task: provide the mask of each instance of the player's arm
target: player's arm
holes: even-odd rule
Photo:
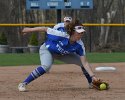
[[[58,30],[53,29],[48,27],[36,27],[32,28],[25,28],[21,31],[25,34],[25,33],[36,32],[47,32],[47,34],[49,34],[57,36],[65,37],[69,37],[69,35],[64,32],[62,32]]]
[[[77,48],[76,52],[80,57],[82,63],[85,69],[92,78],[94,75],[94,73],[93,73],[91,68],[87,60],[85,54],[86,56],[84,44],[82,41],[83,40],[79,40],[78,42],[80,45],[78,49]]]
[[[33,28],[24,28],[22,31],[22,33],[26,33],[35,32],[46,32],[48,28],[49,27],[35,27]]]
[[[88,62],[86,58],[86,56],[80,56],[81,61],[84,67],[89,74],[92,78],[94,80],[98,80],[95,76],[91,68],[91,67]]]

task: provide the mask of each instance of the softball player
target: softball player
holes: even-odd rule
[[[81,67],[82,70],[85,75],[86,72],[86,76],[88,80],[90,86],[93,80],[94,81],[98,80],[95,76],[91,69],[87,60],[86,59],[85,54],[85,50],[83,42],[82,43],[81,38],[85,32],[85,31],[81,23],[78,22],[80,21],[76,21],[74,22],[73,22],[69,25],[70,27],[67,26],[67,32],[64,32],[50,28],[46,27],[41,27],[29,28],[25,28],[23,29],[23,33],[28,33],[37,31],[42,32],[47,32],[47,40],[41,46],[39,52],[40,56],[41,66],[38,67],[30,73],[28,77],[21,83],[18,86],[19,91],[26,91],[26,85],[27,85],[31,82],[45,73],[50,69],[53,63],[54,58],[55,58],[69,64],[75,64]]]
[[[63,23],[59,23],[54,26],[53,29],[59,30],[63,32],[66,32],[66,28],[72,21],[72,17],[64,17],[64,22]]]

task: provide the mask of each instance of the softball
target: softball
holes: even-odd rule
[[[106,89],[106,85],[107,84],[103,83],[101,84],[100,85],[100,90],[105,90]]]

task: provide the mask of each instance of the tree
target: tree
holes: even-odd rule
[[[90,10],[86,9],[75,9],[77,10],[72,9],[66,10],[62,10],[62,18],[67,15],[74,17],[72,18],[77,18],[81,20],[82,23],[125,23],[125,0],[92,0],[94,1],[94,5],[93,9]],[[1,14],[0,19],[0,23],[56,23],[56,18],[57,18],[56,14],[56,10],[33,10],[27,11],[26,8],[26,0],[1,0],[0,3],[0,12]],[[100,48],[104,48],[105,46],[110,44],[112,46],[116,45],[121,44],[123,45],[125,41],[125,33],[124,35],[125,28],[123,27],[112,27],[106,26],[108,27],[101,26],[97,27],[85,27],[88,33],[84,39],[85,39],[86,45],[88,49],[89,47],[90,42],[89,41],[91,35],[92,42],[91,47],[92,45],[92,49],[97,48],[97,44],[98,46],[99,44]],[[20,46],[27,45],[28,39],[28,37],[25,37],[20,34],[22,30],[23,27],[0,27],[0,31],[6,33],[6,35],[8,38],[8,43],[13,46]]]
[[[38,42],[37,35],[36,33],[33,33],[30,38],[29,43],[29,45],[38,46]]]
[[[7,38],[4,33],[0,33],[0,45],[7,45],[8,43],[7,42]]]

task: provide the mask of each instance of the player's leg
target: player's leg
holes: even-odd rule
[[[19,87],[19,91],[25,91],[26,90],[25,87],[27,85],[31,82],[39,77],[45,73],[49,70],[52,64],[53,60],[51,53],[49,52],[45,46],[46,45],[42,45],[40,49],[40,54],[41,66],[38,67],[30,73],[28,77],[21,83],[20,82],[18,89]]]
[[[92,82],[92,78],[91,77],[82,64],[79,56],[78,55],[73,53],[74,54],[71,54],[63,56],[54,55],[54,59],[55,58],[59,60],[68,64],[75,64],[79,66],[81,66],[82,71],[86,78],[89,84],[90,89],[92,87],[90,87]]]

